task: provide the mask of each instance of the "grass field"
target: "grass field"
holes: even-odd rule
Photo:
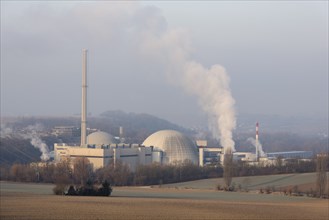
[[[221,192],[210,189],[191,189],[175,187],[170,188],[144,187],[115,187],[111,197],[78,197],[58,196],[52,195],[53,184],[26,184],[5,182],[1,182],[1,190],[0,219],[84,219],[152,219],[156,220],[177,219],[295,219],[329,219],[329,200],[300,197],[276,195],[271,194],[269,195],[253,193],[227,192]]]
[[[303,191],[306,191],[312,188],[313,190],[315,189],[316,173],[299,173],[295,174],[290,174],[268,175],[264,176],[242,177],[237,177],[233,178],[233,181],[237,187],[239,184],[243,187],[247,186],[248,190],[257,190],[261,188],[265,189],[267,187],[274,187],[279,190],[281,188],[290,188],[296,185]],[[163,185],[163,187],[185,188],[198,189],[215,189],[216,185],[220,184],[224,187],[224,182],[222,178],[214,178],[212,179],[205,179],[187,182],[180,183],[168,184]],[[329,173],[327,173],[327,178],[329,183]]]

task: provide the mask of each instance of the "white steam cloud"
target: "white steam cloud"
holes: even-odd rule
[[[32,126],[33,125],[28,126],[26,131],[28,131],[23,135],[26,139],[30,139],[30,143],[41,152],[41,156],[40,157],[42,161],[47,161],[50,159],[49,150],[48,146],[42,141],[38,134],[39,132],[43,130],[42,126],[41,124],[37,124]]]
[[[186,32],[180,29],[172,30],[164,29],[159,35],[159,29],[156,29],[153,26],[147,31],[142,32],[142,40],[143,38],[142,49],[142,53],[149,53],[153,56],[157,57],[161,60],[163,60],[169,80],[175,84],[184,88],[187,92],[196,96],[203,111],[207,113],[209,122],[209,128],[216,139],[220,140],[220,144],[224,147],[224,153],[228,150],[235,151],[233,137],[232,133],[236,126],[236,121],[234,105],[235,101],[231,94],[229,85],[230,81],[229,77],[223,67],[217,64],[209,68],[204,67],[203,65],[189,58],[191,49]],[[152,24],[162,24],[163,19],[160,15],[151,17]],[[155,29],[158,31],[151,31]],[[159,21],[157,22],[157,17]]]
[[[39,135],[40,131],[44,130],[42,125],[40,124],[31,125],[23,129],[23,131],[18,133],[14,132],[11,128],[7,127],[3,124],[1,126],[1,130],[0,135],[1,133],[1,138],[14,137],[16,137],[24,139],[28,139],[33,146],[41,152],[41,156],[40,157],[42,161],[48,161],[50,158],[49,149],[47,145],[42,141]]]
[[[224,68],[217,64],[208,69],[204,68],[201,64],[194,62],[187,62],[184,74],[184,78],[185,88],[198,97],[202,109],[208,114],[209,123],[209,127],[211,130],[214,137],[220,140],[220,144],[224,147],[225,151],[229,150],[233,153],[235,150],[232,132],[236,126],[236,120],[234,107],[235,101],[231,94],[229,84],[229,78]]]
[[[257,144],[258,144],[258,149],[260,158],[261,157],[265,157],[266,155],[262,148],[262,145],[259,140],[258,143],[256,141],[254,138],[251,137],[246,140],[251,143],[255,148],[256,150],[257,148]]]
[[[230,81],[225,69],[221,66],[216,64],[208,68],[191,58],[193,50],[188,31],[178,28],[169,28],[167,22],[160,9],[153,6],[143,6],[137,2],[125,2],[124,4],[116,2],[97,2],[85,4],[76,4],[67,10],[60,13],[54,13],[55,8],[51,9],[47,4],[40,3],[38,10],[42,10],[42,15],[46,19],[40,19],[38,14],[27,11],[31,14],[29,23],[33,24],[37,19],[39,26],[34,26],[33,33],[42,35],[49,25],[56,27],[56,31],[50,33],[49,39],[56,39],[56,45],[71,45],[72,40],[78,41],[78,45],[90,46],[91,50],[98,49],[99,53],[103,50],[105,56],[119,56],[123,52],[132,56],[122,56],[122,61],[128,63],[138,61],[138,66],[144,66],[139,64],[144,61],[146,66],[150,67],[148,71],[160,74],[165,71],[166,78],[172,83],[183,88],[188,93],[196,96],[201,107],[208,116],[209,127],[213,135],[225,149],[235,151],[232,133],[236,126],[236,119],[234,106],[235,102],[232,96],[229,85]],[[39,149],[45,149],[44,145],[37,144]],[[52,41],[46,45],[55,45]],[[86,13],[91,16],[86,17]],[[131,57],[135,57],[132,61]]]
[[[13,132],[12,128],[7,127],[5,124],[1,124],[0,137],[3,138],[11,137]]]

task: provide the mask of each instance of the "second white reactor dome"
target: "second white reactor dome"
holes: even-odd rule
[[[142,145],[147,146],[152,146],[156,149],[161,150],[164,152],[163,164],[170,164],[176,162],[182,162],[186,160],[190,160],[193,164],[198,164],[198,157],[197,146],[193,141],[183,134],[177,131],[171,130],[163,130],[156,132],[151,135],[147,138],[145,140]]]

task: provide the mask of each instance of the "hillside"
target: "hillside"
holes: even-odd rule
[[[27,130],[35,131],[42,140],[48,147],[51,152],[54,144],[62,142],[69,143],[78,143],[80,139],[79,137],[56,137],[51,134],[52,130],[55,126],[80,126],[80,117],[12,117],[10,118],[1,118],[1,130],[0,153],[0,164],[28,163],[40,160],[41,153],[31,145],[29,138],[25,138]],[[151,134],[157,131],[165,129],[171,129],[183,132],[188,135],[194,134],[191,130],[187,129],[165,120],[148,114],[127,113],[122,111],[106,111],[98,117],[88,117],[88,128],[98,129],[109,133],[115,136],[119,136],[119,128],[121,125],[124,129],[124,133],[127,143],[141,143]]]
[[[265,152],[271,152],[301,150],[313,151],[314,153],[323,152],[328,150],[328,142],[327,127],[320,124],[316,121],[310,121],[299,119],[287,119],[280,117],[269,117],[261,116],[260,133],[259,137]],[[12,135],[10,138],[5,135],[8,130],[13,134],[18,134],[30,126],[41,125],[42,129],[40,129],[42,139],[52,151],[53,144],[57,142],[74,143],[79,143],[79,137],[63,137],[59,138],[52,136],[51,131],[54,126],[80,126],[80,117],[76,116],[64,117],[38,117],[1,117],[0,163],[7,163],[11,164],[15,162],[27,163],[32,161],[39,160],[40,154],[27,140],[20,140]],[[199,138],[208,140],[209,147],[218,146],[219,142],[211,137],[210,132],[204,129],[199,129],[191,130],[152,115],[141,113],[129,113],[118,110],[111,110],[103,113],[97,117],[88,117],[88,127],[101,130],[109,133],[115,136],[119,136],[119,127],[122,126],[124,130],[124,135],[127,143],[141,143],[151,134],[157,131],[165,129],[171,129],[183,132],[194,139]],[[240,116],[238,119],[238,126],[234,133],[233,137],[237,151],[254,151],[255,147],[247,139],[255,137],[255,123],[256,117],[252,115],[250,116]],[[295,128],[299,126],[302,128],[317,128],[325,133],[316,133],[304,135]],[[304,126],[309,124],[313,126]],[[311,130],[316,132],[316,129]]]
[[[129,139],[127,140],[134,143],[141,143],[151,134],[157,131],[161,130],[170,129],[179,131],[189,135],[194,134],[191,130],[187,129],[163,119],[159,118],[155,116],[143,113],[128,113],[118,110],[114,111],[107,111],[101,114],[100,117],[91,118],[89,121],[90,126],[102,130],[106,131],[116,136],[119,136],[119,128],[121,125],[124,129],[125,136]]]

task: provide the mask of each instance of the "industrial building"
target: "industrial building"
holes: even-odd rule
[[[119,128],[120,137],[116,138],[106,132],[98,131],[91,133],[87,129],[87,50],[83,50],[82,81],[82,100],[81,123],[81,144],[75,144],[58,143],[54,145],[54,159],[56,163],[66,159],[73,162],[75,158],[81,157],[88,158],[94,169],[98,169],[107,165],[112,161],[116,164],[119,160],[127,165],[133,172],[138,165],[146,165],[155,162],[162,164],[174,164],[177,162],[182,162],[188,160],[195,164],[202,166],[213,165],[219,164],[223,162],[223,147],[207,147],[207,141],[203,140],[193,141],[185,135],[177,131],[171,130],[164,130],[156,132],[147,137],[142,144],[126,144],[122,127]],[[313,154],[307,151],[300,151],[269,153],[266,155],[263,151],[258,139],[259,125],[257,121],[256,128],[256,137],[255,152],[233,152],[233,160],[238,161],[244,161],[253,165],[270,165],[274,164],[274,158],[278,157],[287,158],[297,157],[302,158],[310,158]],[[77,128],[73,127],[55,127],[54,132],[59,135],[69,134],[76,135]]]
[[[190,160],[193,164],[198,164],[198,153],[196,144],[190,139],[186,136],[179,132],[172,130],[163,130],[154,133],[147,138],[145,140],[142,145],[152,147],[162,153],[161,161],[157,161],[163,164],[168,164],[173,163],[177,161],[181,161]]]
[[[197,140],[196,143],[199,149],[199,164],[200,166],[204,166],[211,165],[220,164],[220,159],[223,152],[223,148],[221,147],[215,147],[217,148],[212,147],[208,147],[207,141],[205,140]]]
[[[72,163],[75,158],[81,157],[88,158],[94,169],[100,168],[108,165],[112,160],[115,164],[120,161],[128,165],[131,170],[134,171],[138,165],[144,165],[156,162],[163,164],[181,162],[185,160],[189,160],[198,165],[198,156],[197,147],[195,143],[187,137],[181,133],[176,131],[170,130],[159,131],[146,138],[142,145],[136,144],[117,144],[113,136],[105,132],[99,131],[92,133],[87,136],[87,54],[87,50],[83,49],[82,80],[82,102],[81,125],[81,141],[80,145],[67,144],[63,143],[58,143],[54,145],[54,158],[55,162],[59,162],[63,160],[68,160]],[[124,141],[123,132],[123,128],[120,126],[120,142]]]
[[[307,159],[312,158],[314,155],[312,151],[289,151],[285,152],[278,152],[266,153],[267,157],[272,158],[277,158],[292,159],[296,158],[296,159],[300,158]]]
[[[107,165],[112,161],[115,162],[120,161],[128,165],[128,166],[133,172],[138,165],[146,165],[155,162],[162,164],[167,164],[189,160],[198,165],[197,148],[193,141],[181,133],[173,130],[163,130],[155,133],[146,138],[142,145],[136,144],[118,144],[114,142],[113,136],[105,132],[101,132],[101,131],[93,133],[87,136],[87,143],[83,146],[79,146],[64,144],[62,143],[54,145],[55,158],[55,162],[58,162],[64,159],[74,161],[75,158],[82,157],[88,158],[94,169],[98,169]]]
[[[52,129],[52,134],[58,137],[76,137],[80,136],[80,128],[78,128],[74,126],[57,126]]]

